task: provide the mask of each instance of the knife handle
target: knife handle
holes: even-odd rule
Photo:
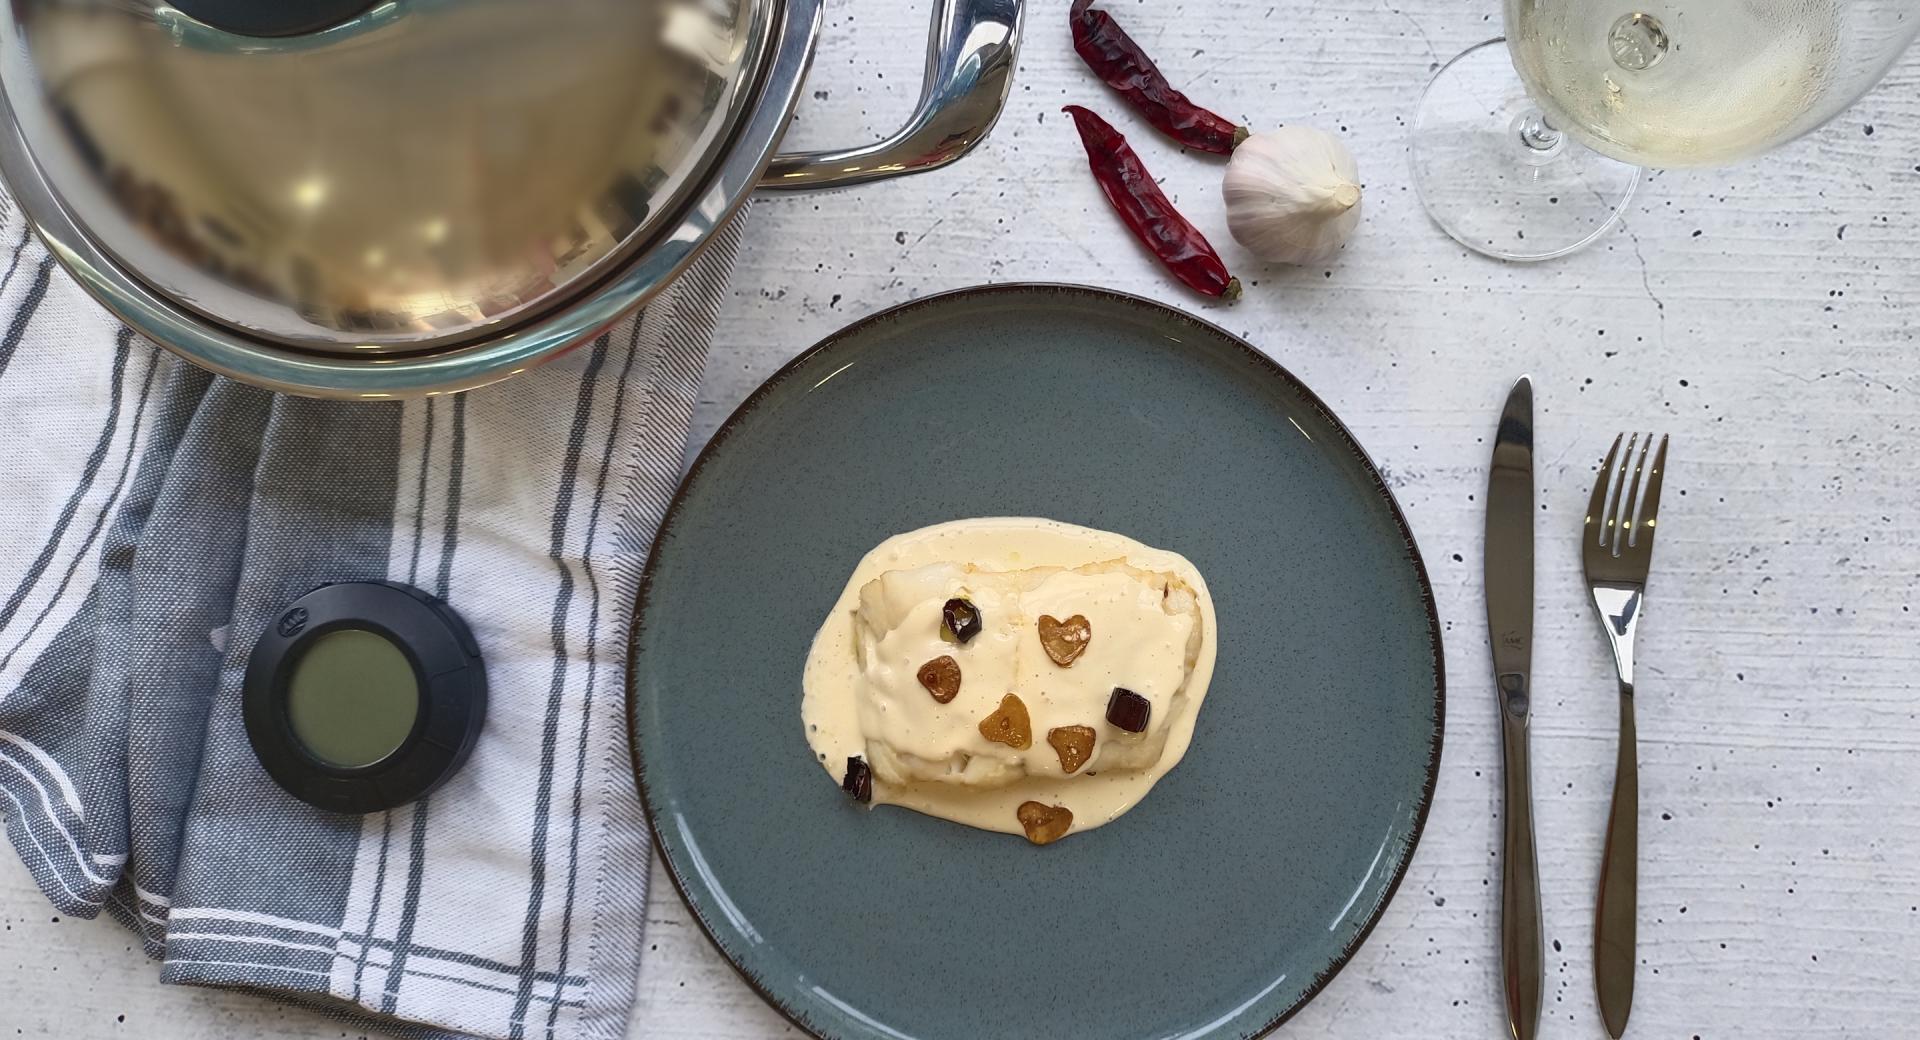
[[[1637,850],[1638,812],[1637,741],[1631,684],[1621,683],[1620,724],[1615,779],[1602,862],[1595,925],[1595,980],[1599,1007],[1608,1032],[1616,1040],[1624,1034],[1633,996],[1637,921]]]
[[[1508,1017],[1514,1040],[1533,1040],[1538,1034],[1544,985],[1544,962],[1540,897],[1530,780],[1528,685],[1523,675],[1499,676],[1502,709],[1504,820],[1501,905],[1502,967]]]

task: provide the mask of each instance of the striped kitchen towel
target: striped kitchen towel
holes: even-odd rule
[[[640,316],[513,382],[458,396],[409,402],[343,403],[284,398],[206,374],[154,349],[91,302],[59,269],[6,198],[0,197],[0,707],[0,811],[17,852],[60,914],[90,918],[103,908],[139,934],[166,982],[257,989],[410,1034],[611,1039],[624,1035],[638,964],[650,849],[628,759],[623,687],[628,622],[648,544],[676,484],[713,320],[725,288],[742,220]],[[448,599],[471,624],[486,657],[491,693],[485,728],[468,764],[444,786],[411,806],[362,817],[321,812],[287,796],[261,770],[242,729],[239,688],[249,649],[276,607],[324,583],[365,579],[402,580]]]

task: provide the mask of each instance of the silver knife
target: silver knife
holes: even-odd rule
[[[1538,1033],[1544,983],[1541,913],[1531,794],[1529,748],[1531,647],[1533,635],[1533,532],[1534,514],[1532,384],[1524,375],[1513,386],[1501,415],[1493,452],[1486,507],[1484,580],[1492,654],[1502,729],[1504,802],[1501,904],[1502,968],[1509,1023],[1515,1040],[1534,1040]]]

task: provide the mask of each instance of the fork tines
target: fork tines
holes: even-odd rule
[[[1654,435],[1622,434],[1615,439],[1598,474],[1587,511],[1584,554],[1589,572],[1598,564],[1610,571],[1615,560],[1626,573],[1620,576],[1644,581],[1656,525],[1668,440],[1663,434],[1649,468],[1648,455],[1653,447]]]

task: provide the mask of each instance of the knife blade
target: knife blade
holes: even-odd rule
[[[1501,721],[1503,758],[1503,837],[1501,907],[1502,971],[1509,1023],[1514,1040],[1534,1040],[1538,1033],[1544,983],[1540,898],[1532,808],[1529,753],[1531,649],[1533,636],[1533,544],[1534,504],[1532,384],[1524,375],[1513,386],[1499,420],[1488,483],[1483,574],[1496,691]]]

